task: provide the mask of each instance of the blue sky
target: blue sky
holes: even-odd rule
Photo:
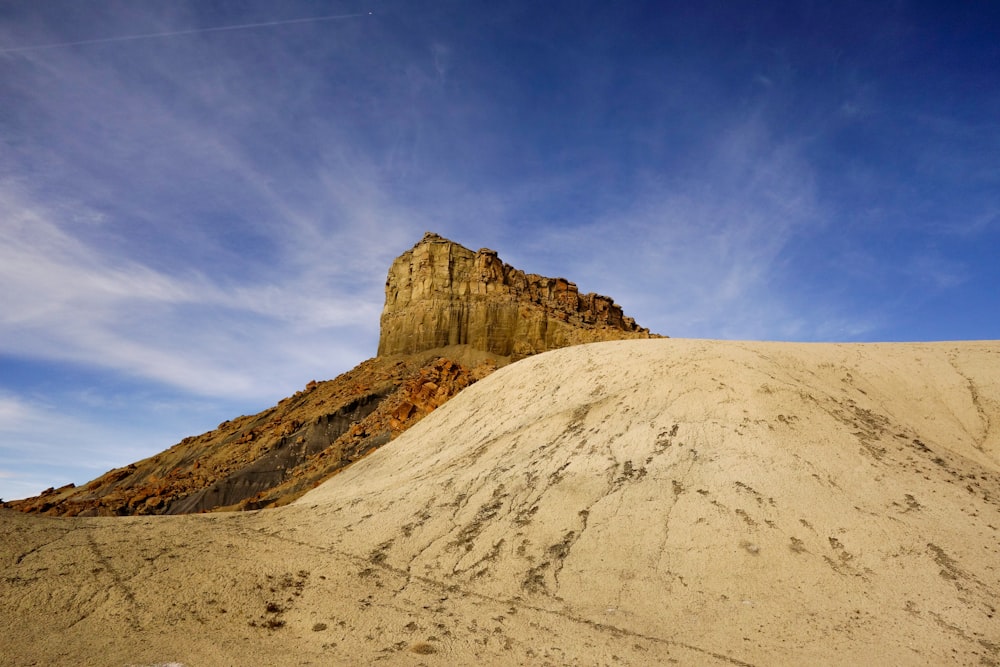
[[[386,269],[428,229],[473,248],[490,247],[522,270],[575,280],[581,289],[611,295],[645,327],[677,337],[855,341],[1000,339],[1000,5],[989,2],[507,2],[391,0],[274,2],[9,0],[0,5],[0,497],[9,499],[88,480],[238,415],[258,412],[314,380],[331,378],[375,354]]]

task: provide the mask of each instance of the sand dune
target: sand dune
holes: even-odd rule
[[[394,442],[350,467],[291,506],[254,513],[106,519],[50,519],[6,512],[1,515],[0,664],[400,664],[999,664],[1000,656],[1000,342],[912,344],[787,344],[666,339],[585,345],[542,354],[503,368],[460,394]]]

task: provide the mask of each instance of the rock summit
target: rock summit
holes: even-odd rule
[[[218,510],[255,509],[284,505],[396,437],[465,388],[507,363],[544,351],[588,342],[658,337],[628,318],[610,297],[580,293],[574,282],[527,273],[501,262],[495,251],[484,249],[475,252],[429,231],[416,245],[393,261],[388,273],[378,355],[332,380],[306,383],[305,388],[261,413],[225,420],[215,430],[187,438],[159,454],[109,472],[84,485],[48,489],[39,496],[9,503],[11,507],[27,512],[70,516],[181,514]]]
[[[514,360],[542,352],[581,343],[630,338],[650,338],[650,330],[638,326],[611,298],[593,293],[581,294],[575,283],[563,278],[550,278],[522,271],[503,262],[494,250],[483,248],[475,252],[428,231],[419,243],[396,259],[389,268],[378,355],[409,354],[452,345],[465,345]]]

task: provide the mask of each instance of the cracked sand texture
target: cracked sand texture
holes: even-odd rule
[[[0,629],[6,641],[0,664],[92,664],[441,664],[1000,664],[1000,343],[800,344],[666,339],[601,343],[558,350],[514,363],[473,385],[387,446],[354,464],[290,506],[258,512],[193,516],[55,519],[0,513]]]

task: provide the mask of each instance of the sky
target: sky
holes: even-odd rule
[[[517,269],[574,280],[582,291],[610,295],[643,326],[674,337],[814,341],[1000,339],[1000,5],[993,2],[767,2],[384,0],[174,0],[6,0],[0,4],[0,498],[14,499],[72,482],[80,484],[237,416],[261,411],[310,382],[334,377],[376,353],[385,277],[391,261],[431,230],[473,249],[490,247]]]

